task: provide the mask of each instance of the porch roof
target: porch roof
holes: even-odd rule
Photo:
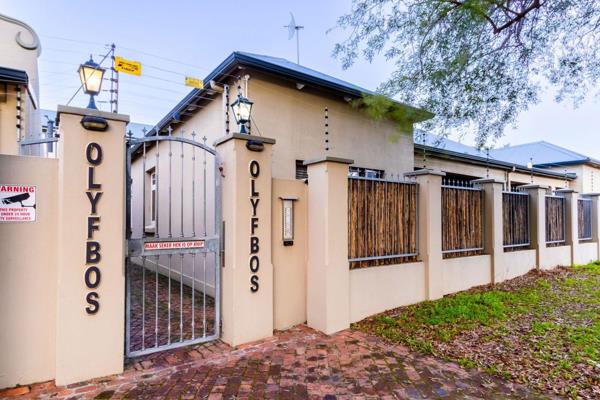
[[[21,84],[28,84],[29,80],[28,77],[27,72],[23,70],[19,70],[5,67],[0,67],[0,82],[16,83]]]

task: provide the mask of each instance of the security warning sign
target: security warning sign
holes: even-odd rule
[[[0,222],[32,222],[36,220],[36,186],[24,185],[0,184]]]
[[[142,64],[137,61],[128,60],[119,56],[115,56],[115,60],[114,67],[115,71],[121,72],[137,76],[141,76],[142,68]]]
[[[195,240],[193,241],[179,241],[157,242],[148,242],[144,243],[144,250],[162,250],[181,249],[185,249],[204,248],[204,240]]]

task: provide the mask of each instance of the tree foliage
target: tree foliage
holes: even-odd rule
[[[381,84],[379,91],[402,101],[415,104],[435,113],[437,117],[424,126],[443,134],[453,131],[476,133],[478,145],[483,145],[487,140],[500,137],[505,127],[515,122],[518,114],[536,102],[547,82],[556,89],[556,100],[568,98],[577,102],[590,92],[597,91],[600,73],[600,1],[594,0],[353,0],[351,12],[338,18],[338,26],[350,32],[344,41],[336,45],[333,54],[342,61],[344,68],[348,68],[361,56],[371,61],[380,53],[395,64],[395,69],[387,81]]]

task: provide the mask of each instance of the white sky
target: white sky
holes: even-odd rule
[[[153,124],[163,117],[190,90],[182,84],[185,74],[203,78],[235,49],[295,60],[295,40],[287,41],[287,30],[282,27],[289,22],[289,11],[294,12],[297,23],[306,27],[301,33],[301,64],[370,89],[375,89],[394,68],[381,58],[370,64],[361,61],[347,71],[342,70],[339,62],[330,56],[335,42],[344,37],[342,32],[325,33],[335,25],[336,18],[349,10],[350,0],[321,0],[185,1],[119,1],[107,0],[103,2],[55,0],[0,0],[0,13],[25,21],[37,31],[42,41],[42,55],[39,60],[42,108],[56,109],[57,104],[65,104],[79,86],[76,68],[93,53],[97,62],[106,49],[102,44],[114,42],[117,46],[117,54],[143,63],[143,76],[139,78],[121,74],[120,91],[120,113],[130,114],[132,121]],[[507,130],[499,145],[545,140],[600,159],[600,136],[598,130],[600,119],[599,103],[591,98],[575,110],[570,104],[556,104],[549,92],[542,102],[520,116],[517,128]],[[87,105],[86,96],[79,94],[71,105]],[[472,135],[466,134],[461,142],[472,145]],[[108,105],[100,102],[99,107],[107,109]]]

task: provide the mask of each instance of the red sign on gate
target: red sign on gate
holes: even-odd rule
[[[181,249],[185,249],[204,248],[205,240],[196,240],[194,241],[179,241],[157,242],[148,242],[144,243],[144,250],[158,250]]]

